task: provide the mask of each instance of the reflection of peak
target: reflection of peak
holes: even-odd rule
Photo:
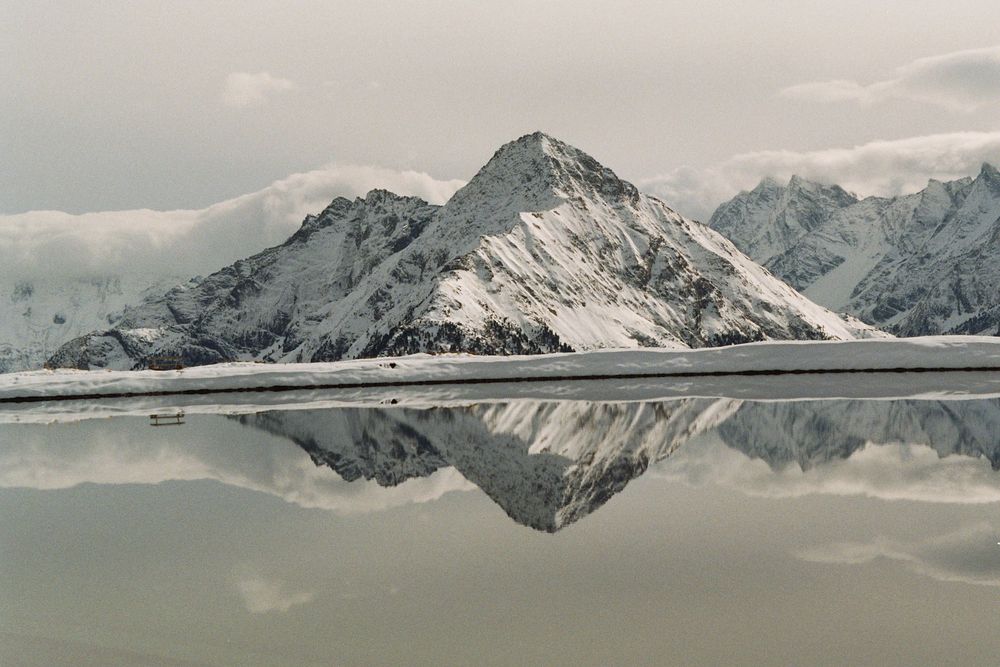
[[[934,401],[912,400],[884,401],[840,401],[747,403],[718,428],[719,436],[731,447],[766,462],[776,470],[795,462],[803,471],[835,460],[846,459],[869,443],[880,444],[900,443],[930,446],[941,456],[960,455],[988,459],[994,469],[1000,469],[1000,443],[995,434],[1000,432],[1000,401]]]
[[[531,402],[424,410],[394,409],[348,409],[271,412],[239,417],[242,423],[288,437],[306,450],[317,464],[330,466],[346,479],[372,479],[388,487],[415,476],[426,475],[443,466],[452,466],[497,503],[513,520],[541,531],[555,532],[600,507],[655,461],[666,457],[679,445],[733,411],[739,402],[692,399],[665,403],[610,404]]]
[[[451,467],[489,496],[517,523],[552,533],[593,512],[651,466],[694,438],[715,435],[731,447],[778,470],[794,463],[805,470],[849,458],[868,445],[899,443],[930,446],[942,457],[956,455],[989,459],[995,470],[1000,466],[1000,445],[994,435],[1000,431],[1000,401],[825,401],[745,403],[734,399],[688,399],[651,403],[521,402],[432,409],[341,409],[267,412],[239,417],[242,423],[287,437],[308,451],[316,464],[329,466],[346,480],[373,479],[383,486],[395,486],[411,478],[428,476],[440,468]]]
[[[424,477],[447,465],[425,437],[406,423],[397,419],[396,411],[370,410],[317,410],[303,411],[267,412],[237,417],[240,422],[288,438],[305,450],[317,465],[325,465],[333,469],[348,482],[361,479],[374,480],[384,486],[395,486],[413,477]]]

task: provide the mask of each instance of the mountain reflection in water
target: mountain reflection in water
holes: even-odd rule
[[[343,480],[373,480],[380,486],[391,488],[451,467],[482,490],[515,521],[541,531],[555,532],[593,512],[656,462],[669,458],[689,441],[712,436],[750,458],[763,460],[775,472],[796,464],[803,471],[844,460],[869,447],[918,445],[932,449],[938,457],[958,456],[988,459],[995,472],[1000,466],[1000,400],[937,401],[933,400],[834,400],[786,402],[748,402],[732,399],[693,398],[663,402],[625,403],[523,401],[432,409],[370,408],[271,411],[232,417],[244,425],[289,439],[304,449],[317,465],[331,467]]]

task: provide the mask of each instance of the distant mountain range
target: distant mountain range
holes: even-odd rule
[[[977,177],[947,182],[932,181],[919,193],[891,198],[871,197],[860,200],[837,186],[823,186],[794,176],[786,186],[769,179],[718,207],[708,225],[732,240],[741,250],[814,301],[834,310],[851,314],[864,321],[901,336],[933,335],[942,333],[1000,335],[1000,171],[986,163]]]
[[[523,354],[615,347],[666,346],[701,347],[770,339],[844,339],[882,334],[861,322],[820,307],[768,273],[710,228],[680,216],[658,199],[644,195],[586,154],[540,132],[504,145],[477,175],[442,207],[377,189],[355,201],[339,198],[303,224],[285,243],[127,309],[111,328],[102,328],[64,344],[51,358],[51,365],[84,368],[141,369],[155,356],[178,357],[186,366],[233,360],[319,361],[425,352],[466,352],[482,354]]]

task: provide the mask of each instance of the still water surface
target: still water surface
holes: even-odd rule
[[[231,415],[187,415],[180,425],[153,427],[145,416],[43,424],[0,424],[0,665],[658,664],[996,664],[1000,655],[1000,400],[832,400],[757,402],[722,397],[627,403],[522,400],[455,407],[286,409]]]

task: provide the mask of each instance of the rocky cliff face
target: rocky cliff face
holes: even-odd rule
[[[657,199],[643,195],[585,153],[538,132],[503,146],[472,180],[441,208],[379,190],[353,202],[338,198],[318,216],[310,216],[287,242],[221,270],[192,287],[176,289],[128,310],[115,328],[90,334],[63,347],[52,359],[56,366],[138,368],[157,355],[179,356],[188,365],[230,360],[311,361],[449,351],[494,354],[536,353],[614,347],[719,345],[767,339],[841,339],[874,334],[868,327],[819,307],[767,273],[709,228],[681,217]]]
[[[1000,172],[986,163],[978,176],[945,183],[932,180],[922,192],[895,198],[868,198],[861,201],[819,193],[843,192],[815,184],[804,187],[803,179],[793,179],[786,188],[769,181],[719,207],[709,224],[733,240],[742,249],[788,283],[822,305],[854,315],[867,322],[905,336],[951,333],[1000,335]]]

